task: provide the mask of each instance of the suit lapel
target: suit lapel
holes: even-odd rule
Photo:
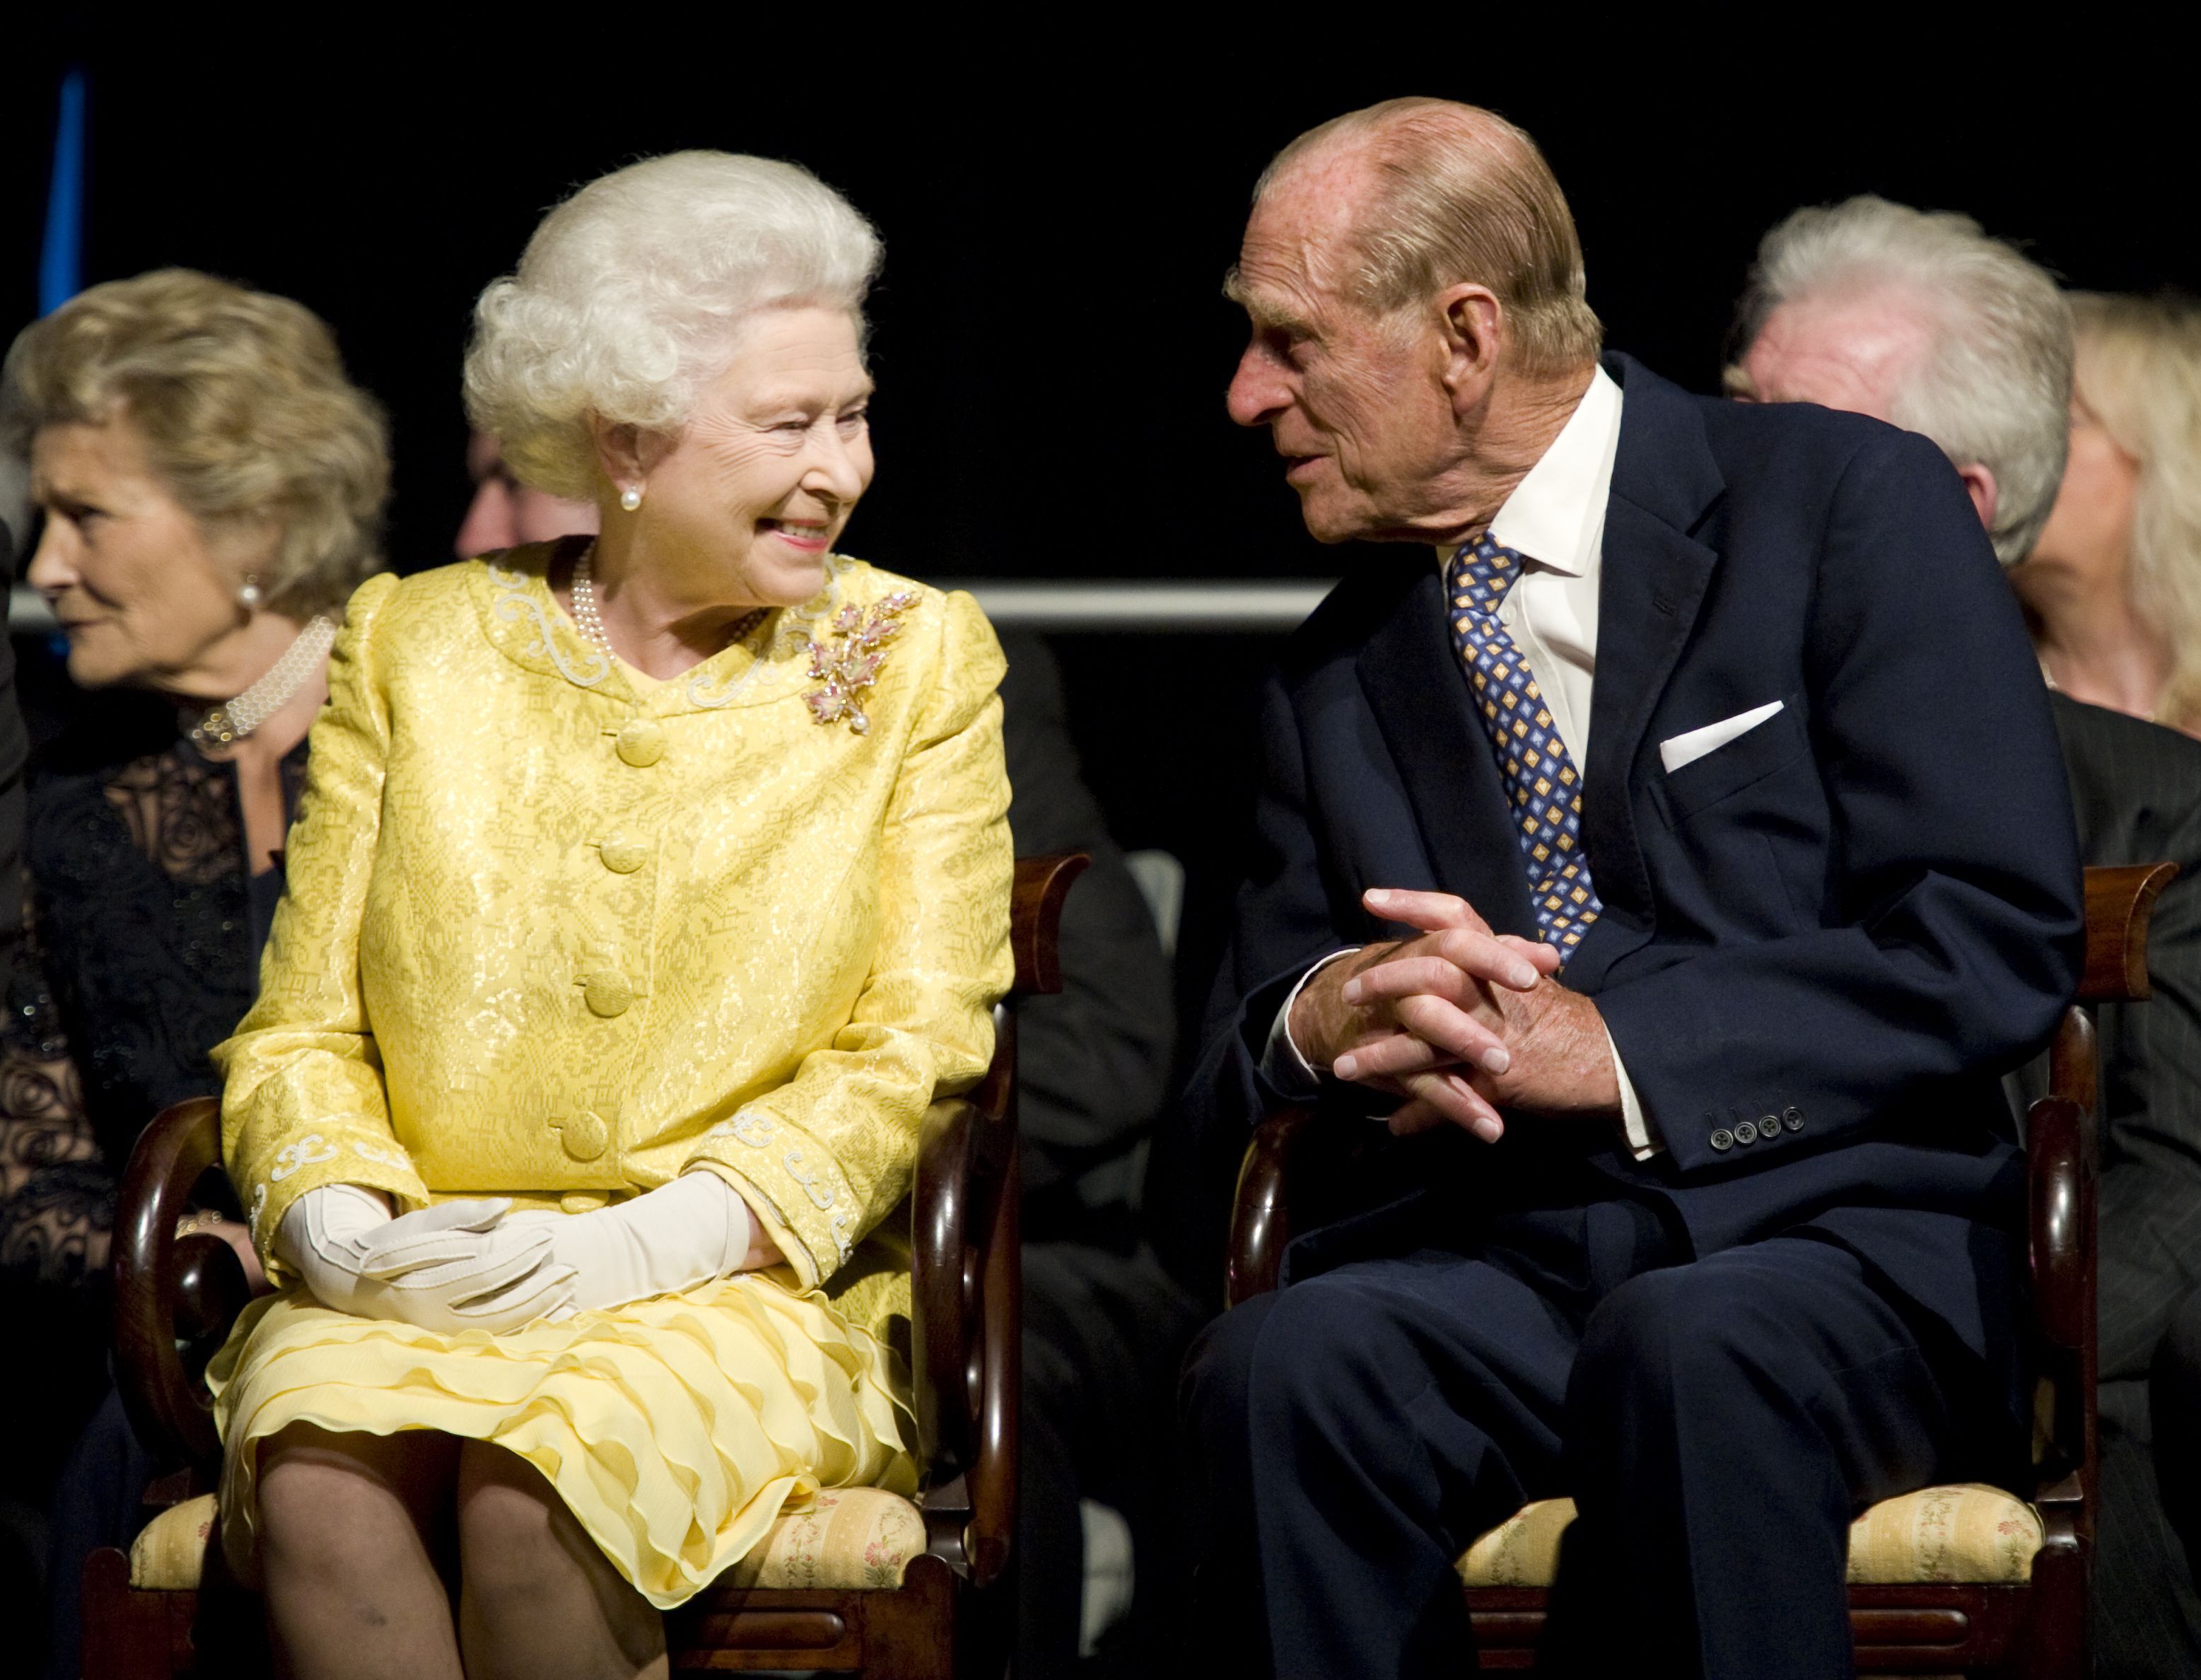
[[[1355,668],[1382,734],[1405,784],[1437,887],[1467,900],[1497,931],[1535,936],[1521,852],[1511,827],[1511,809],[1488,735],[1474,712],[1465,674],[1451,642],[1441,583],[1433,558],[1424,557],[1405,584],[1392,611],[1364,644]]]
[[[1636,828],[1632,770],[1642,750],[1652,713],[1693,632],[1716,566],[1716,553],[1693,535],[1724,490],[1694,399],[1625,356],[1615,356],[1606,364],[1625,390],[1621,432],[1604,534],[1589,761],[1584,767],[1584,839],[1605,914],[1590,931],[1569,966],[1568,984],[1593,990],[1612,962],[1649,936],[1655,908]]]

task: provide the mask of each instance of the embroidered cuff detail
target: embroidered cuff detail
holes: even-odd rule
[[[292,1273],[273,1252],[273,1238],[288,1208],[308,1190],[343,1182],[390,1195],[400,1213],[427,1205],[431,1198],[407,1152],[373,1119],[347,1116],[321,1122],[314,1130],[300,1134],[275,1151],[262,1172],[241,1174],[240,1189],[249,1184],[246,1214],[249,1231],[272,1282],[291,1282]],[[364,1137],[351,1128],[373,1128]]]
[[[721,1157],[727,1170],[767,1199],[801,1246],[808,1250],[813,1270],[820,1280],[850,1258],[856,1237],[857,1200],[841,1170],[824,1148],[768,1112],[753,1106],[711,1127],[704,1136],[705,1151],[728,1143],[746,1146],[741,1154]]]

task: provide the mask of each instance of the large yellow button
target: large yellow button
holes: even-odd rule
[[[666,745],[666,735],[660,725],[648,720],[636,720],[621,727],[615,738],[615,749],[619,757],[630,767],[646,767],[654,764],[663,756]]]
[[[631,986],[625,978],[616,971],[602,970],[584,976],[583,981],[584,1002],[593,1013],[607,1019],[618,1017],[631,1007],[635,996]]]
[[[591,1161],[603,1154],[610,1141],[609,1128],[600,1117],[592,1113],[585,1113],[580,1115],[552,1120],[550,1125],[560,1133],[561,1144],[566,1153],[576,1161]]]
[[[600,842],[600,856],[605,866],[615,872],[624,874],[634,872],[648,861],[649,848],[646,843],[621,832],[615,831]]]
[[[606,1206],[608,1199],[603,1193],[577,1191],[568,1193],[561,1196],[560,1205],[562,1211],[571,1215],[596,1211]]]

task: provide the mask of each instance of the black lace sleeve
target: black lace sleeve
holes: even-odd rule
[[[0,1271],[18,1280],[78,1284],[104,1272],[112,1230],[115,1185],[95,1140],[83,1093],[45,979],[31,913],[26,908],[24,930],[9,967],[5,1022],[0,1025]]]

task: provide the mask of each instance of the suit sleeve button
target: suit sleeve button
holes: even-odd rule
[[[1756,1143],[1759,1135],[1758,1127],[1753,1122],[1746,1119],[1739,1122],[1734,1129],[1733,1137],[1735,1143],[1745,1146]]]
[[[1781,1130],[1781,1120],[1777,1115],[1769,1113],[1760,1117],[1757,1124],[1761,1140],[1770,1140],[1777,1137]]]
[[[1735,1134],[1724,1128],[1713,1130],[1710,1136],[1708,1142],[1714,1151],[1723,1153],[1730,1149],[1737,1141]]]
[[[1805,1117],[1800,1108],[1792,1106],[1784,1110],[1782,1122],[1786,1130],[1791,1132],[1798,1132],[1804,1129]]]

